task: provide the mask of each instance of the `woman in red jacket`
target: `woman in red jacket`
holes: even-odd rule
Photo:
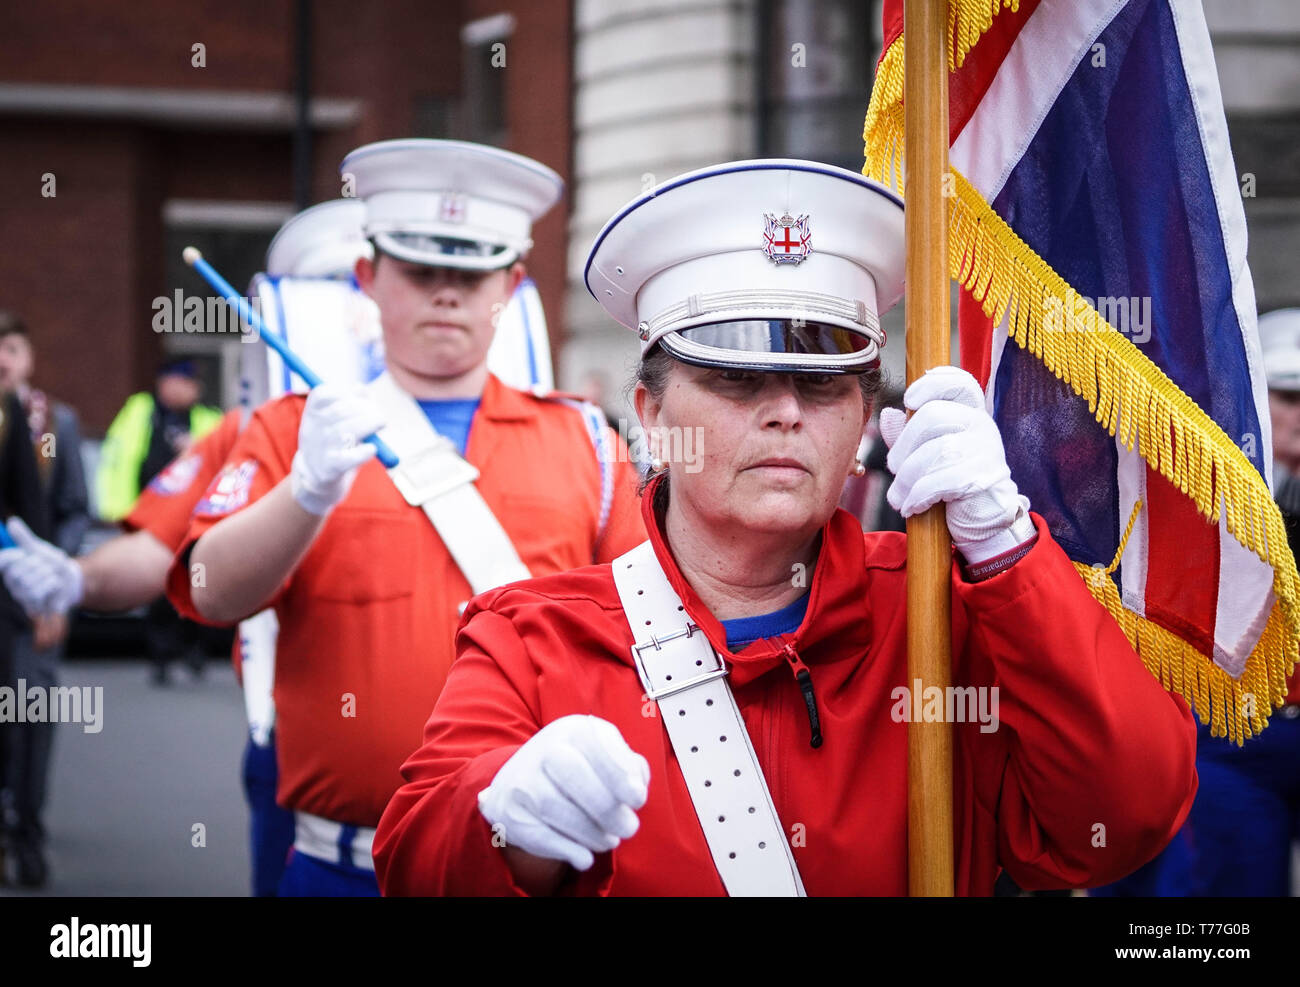
[[[587,287],[614,317],[638,331],[644,348],[634,401],[657,466],[642,503],[650,541],[612,563],[510,585],[473,600],[458,636],[458,659],[374,839],[375,870],[385,894],[898,895],[907,894],[907,721],[914,717],[953,720],[956,893],[989,895],[1001,866],[1024,888],[1090,886],[1130,872],[1164,847],[1185,816],[1195,791],[1194,728],[1188,708],[1150,675],[1017,490],[977,382],[957,368],[937,367],[907,389],[909,410],[882,416],[895,480],[888,499],[907,517],[944,500],[955,550],[952,586],[953,689],[915,694],[906,669],[905,536],[867,533],[835,505],[880,381],[878,314],[899,299],[903,270],[901,202],[856,174],[812,162],[761,161],[726,164],[677,178],[634,201],[604,227],[587,262]]]

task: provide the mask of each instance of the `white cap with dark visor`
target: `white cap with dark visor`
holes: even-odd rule
[[[346,183],[351,178],[355,193],[365,204],[364,234],[384,253],[417,264],[485,271],[506,267],[525,255],[532,245],[531,225],[557,202],[563,191],[563,180],[553,170],[530,158],[500,149],[467,142],[429,139],[402,139],[368,144],[347,154],[339,170]]]
[[[590,252],[584,275],[589,292],[618,322],[639,332],[643,354],[657,343],[678,360],[700,366],[782,372],[859,373],[877,366],[885,337],[878,320],[903,294],[905,260],[902,201],[885,187],[845,169],[810,161],[770,159],[733,162],[698,170],[667,181],[629,203],[603,227]]]

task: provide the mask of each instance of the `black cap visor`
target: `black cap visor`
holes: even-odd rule
[[[770,320],[744,320],[707,324],[666,333],[658,341],[668,353],[677,359],[696,366],[787,373],[841,374],[862,373],[878,366],[878,343],[868,335],[828,323],[787,319]]]
[[[507,266],[518,259],[518,253],[505,244],[469,239],[414,233],[388,233],[374,238],[375,248],[402,260],[433,266],[464,267],[481,270],[493,270]]]

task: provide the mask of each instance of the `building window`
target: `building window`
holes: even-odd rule
[[[507,42],[514,29],[515,19],[511,14],[500,14],[466,23],[461,30],[464,104],[460,130],[466,140],[503,147],[509,142],[506,112],[506,70],[508,62]]]
[[[203,332],[188,331],[183,320],[178,326],[174,302],[172,331],[161,334],[164,356],[186,355],[193,360],[199,372],[205,402],[225,407],[234,407],[239,401],[239,324],[225,306],[207,305],[207,299],[217,293],[181,259],[185,246],[195,246],[237,291],[246,292],[254,274],[263,270],[266,252],[276,231],[295,211],[290,203],[246,202],[172,199],[164,203],[165,284],[162,300],[175,300],[177,290],[185,302],[192,297],[203,299]]]
[[[834,164],[859,172],[862,165],[862,128],[881,45],[881,0],[760,0],[757,10],[760,72],[757,80],[758,116],[757,143],[760,156],[804,158]]]

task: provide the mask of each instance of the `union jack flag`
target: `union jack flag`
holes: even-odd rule
[[[1115,616],[1150,670],[1189,701],[1213,733],[1240,740],[1259,731],[1284,697],[1300,634],[1300,583],[1280,515],[1271,497],[1271,432],[1251,277],[1246,264],[1246,223],[1207,26],[1199,3],[1188,0],[1005,0],[949,7],[950,264],[965,289],[959,302],[961,363],[984,384],[987,406],[1002,432],[1013,477],[1101,603]],[[902,2],[885,0],[883,52],[865,127],[867,175],[902,184]]]

